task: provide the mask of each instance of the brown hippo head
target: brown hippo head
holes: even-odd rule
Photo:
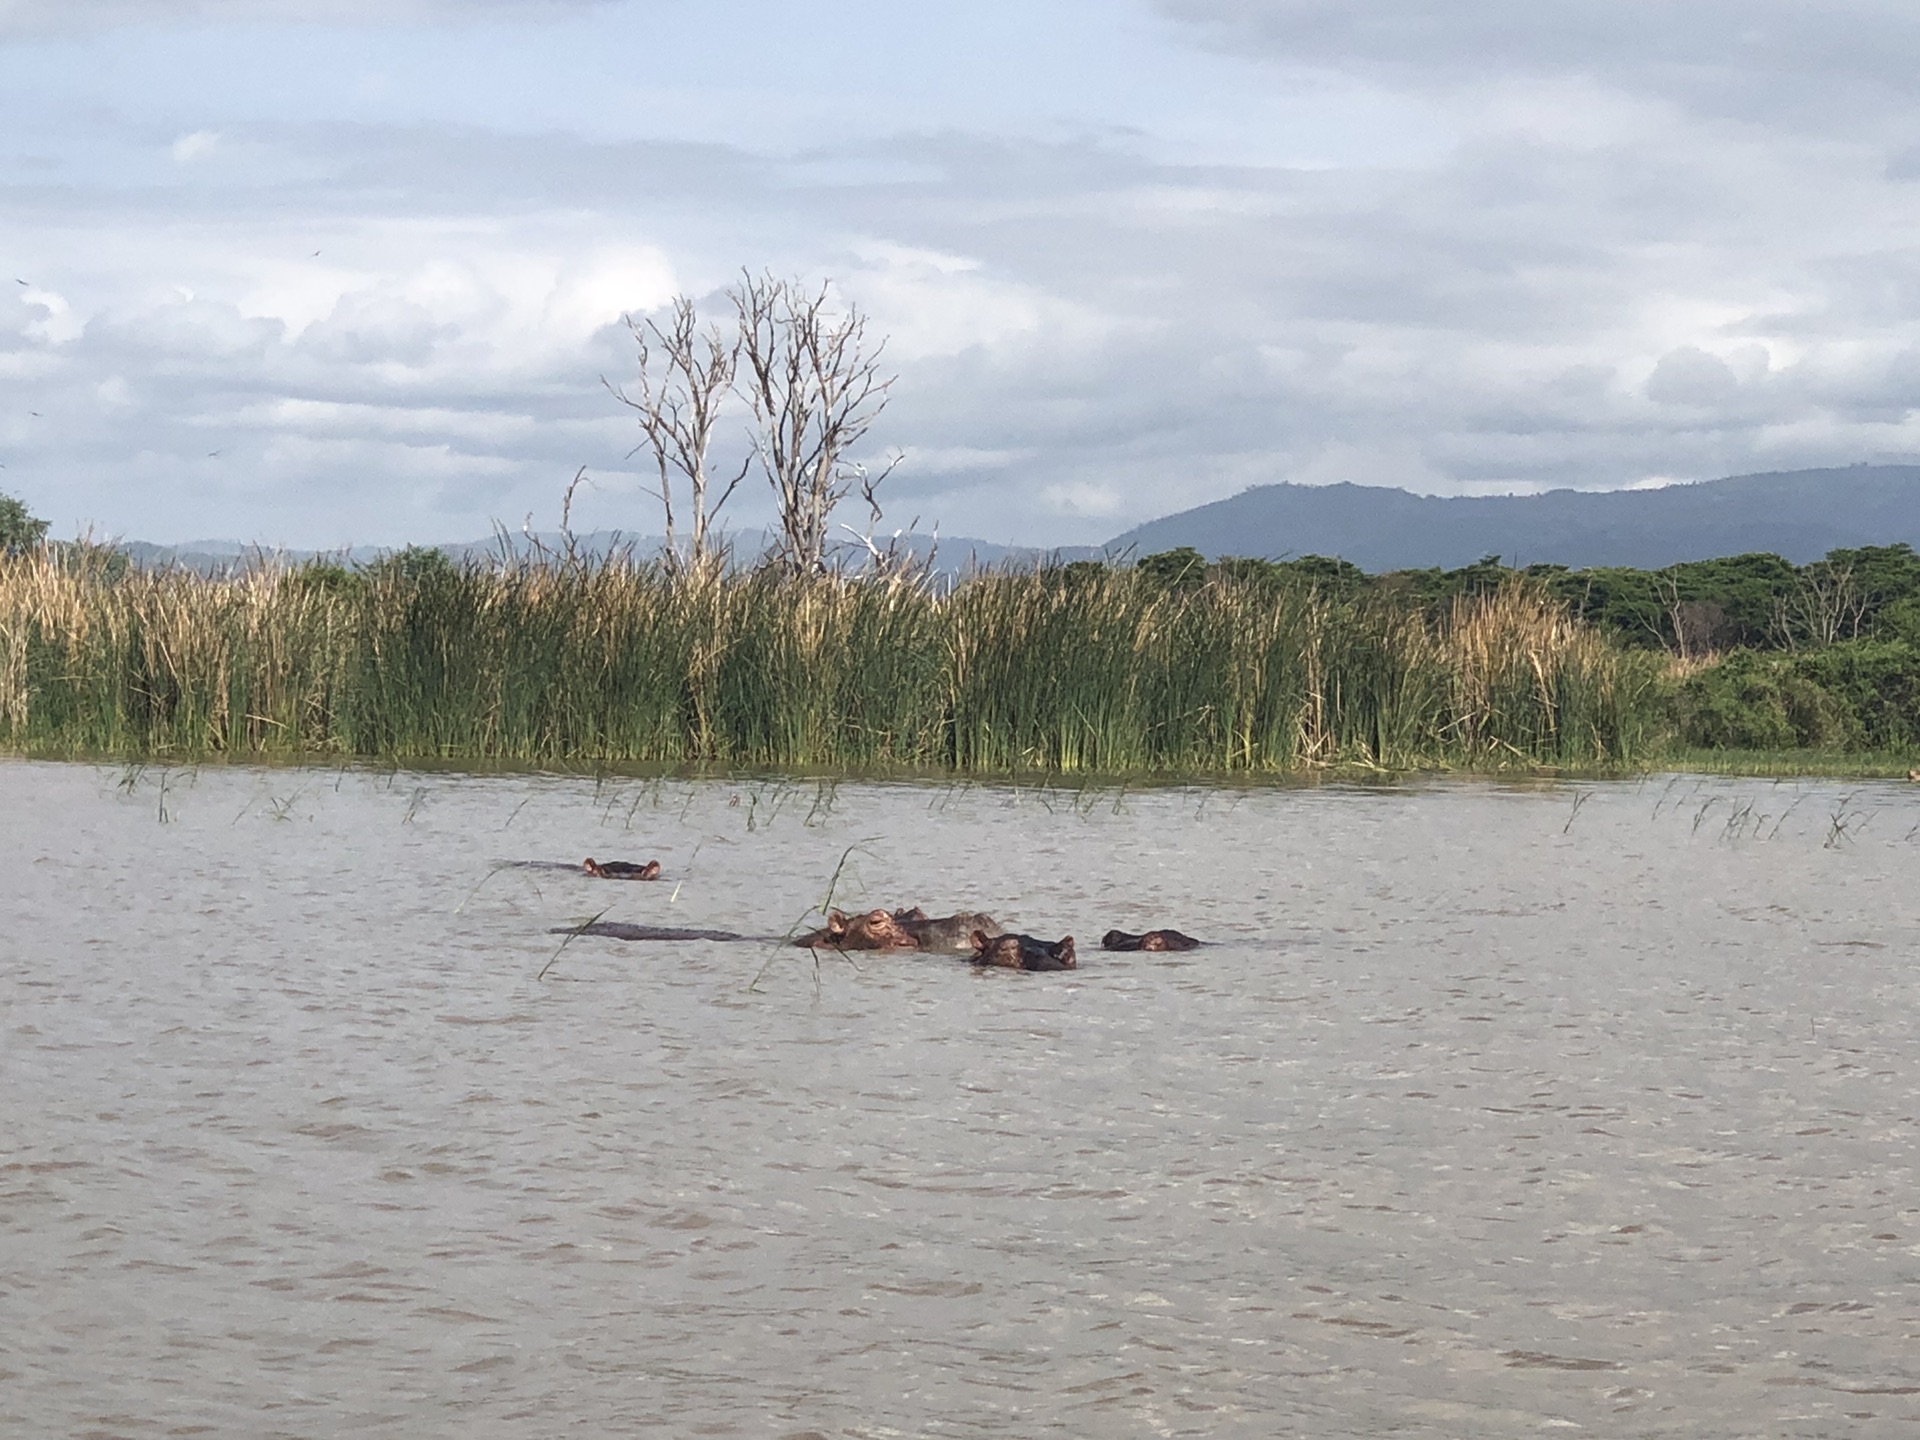
[[[596,878],[626,880],[648,881],[658,879],[661,873],[661,866],[658,860],[639,863],[621,861],[599,862],[589,856],[583,862],[583,868],[587,874]]]
[[[812,948],[824,946],[844,950],[877,950],[915,947],[915,942],[889,911],[880,908],[853,917],[835,908],[828,912],[826,926],[797,938],[795,944]]]

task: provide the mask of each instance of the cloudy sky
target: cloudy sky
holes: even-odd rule
[[[709,302],[742,267],[829,282],[871,314],[900,378],[872,449],[903,449],[888,522],[1045,545],[1099,541],[1138,521],[1268,482],[1354,480],[1444,494],[1619,486],[1920,453],[1920,7],[1897,0],[913,0],[0,0],[0,484],[57,527],[162,541],[221,537],[307,547],[477,538],[495,521],[552,526],[566,480],[587,466],[576,523],[656,530],[630,420],[601,386],[632,366],[622,321],[685,293]],[[734,523],[764,521],[765,500],[743,490]]]

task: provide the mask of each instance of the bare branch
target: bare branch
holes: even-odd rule
[[[587,469],[584,465],[579,467],[564,493],[562,510],[561,531],[566,563],[570,565],[576,561],[576,540],[571,527],[571,512],[576,491],[586,480]]]
[[[866,484],[866,471],[846,458],[885,408],[894,376],[883,377],[878,369],[885,342],[868,345],[865,316],[851,303],[843,312],[832,311],[830,286],[803,292],[798,283],[747,273],[733,290],[744,364],[743,393],[754,417],[754,456],[773,490],[780,519],[779,556],[796,573],[824,571],[829,518],[834,508],[859,484],[877,522],[880,514],[874,492],[886,473]]]
[[[690,530],[685,564],[697,569],[709,561],[711,523],[740,481],[737,476],[713,503],[709,502],[708,454],[724,402],[733,387],[741,349],[738,337],[725,335],[716,324],[701,330],[694,300],[678,295],[664,326],[660,320],[625,318],[637,350],[636,376],[631,391],[604,381],[617,399],[635,411],[643,439],[633,452],[650,451],[658,473],[669,565],[681,565],[675,516],[675,476],[685,480],[688,489]]]

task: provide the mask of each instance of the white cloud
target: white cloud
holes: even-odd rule
[[[22,329],[26,336],[57,345],[73,341],[81,332],[82,326],[65,297],[52,291],[33,286],[19,289],[19,299],[24,306],[36,308],[43,312],[40,317],[27,320]]]
[[[1043,506],[1064,515],[1105,519],[1123,514],[1123,503],[1120,495],[1112,486],[1086,482],[1048,484],[1041,489],[1040,498]]]
[[[170,153],[176,164],[187,165],[211,155],[219,146],[221,139],[219,132],[210,130],[197,130],[180,136],[171,144]]]
[[[1010,466],[1034,458],[1036,452],[1030,449],[1001,449],[997,450],[963,446],[923,446],[906,450],[903,462],[915,472],[925,475],[947,475],[1006,469]]]
[[[865,240],[853,247],[862,264],[848,274],[841,287],[857,300],[889,337],[888,355],[903,362],[955,355],[968,350],[1069,349],[1095,346],[1113,334],[1120,322],[1085,304],[1073,302],[1002,273],[993,273],[977,258]]]

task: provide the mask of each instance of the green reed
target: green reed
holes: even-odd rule
[[[145,755],[280,754],[935,770],[968,773],[1284,772],[1309,766],[1628,764],[1647,755],[1658,725],[1654,667],[1610,644],[1523,582],[1432,620],[1412,607],[1221,577],[1180,589],[1130,571],[1087,567],[977,575],[944,592],[913,578],[803,580],[775,573],[674,575],[623,558],[589,564],[554,556],[493,566],[273,567],[213,580],[182,572],[124,573],[51,552],[0,562],[0,743],[20,751]]]

